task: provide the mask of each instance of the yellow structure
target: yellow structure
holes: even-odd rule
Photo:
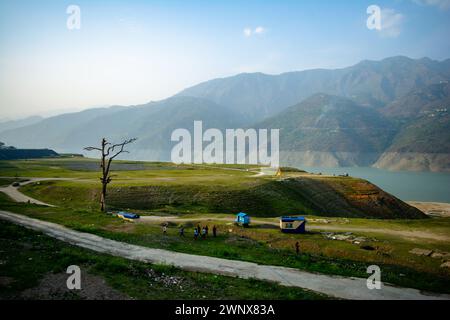
[[[280,168],[274,167],[261,167],[260,170],[264,176],[265,175],[272,176],[281,177],[282,173]]]
[[[282,173],[281,169],[282,168],[278,167],[276,174],[277,177],[281,177]]]

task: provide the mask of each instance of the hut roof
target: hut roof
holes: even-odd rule
[[[305,217],[286,216],[282,216],[284,217],[281,217],[282,222],[287,222],[300,221],[304,221],[306,220]]]

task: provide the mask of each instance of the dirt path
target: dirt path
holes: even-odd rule
[[[27,202],[31,203],[45,206],[54,207],[54,206],[30,197],[25,195],[18,190],[19,187],[32,183],[41,181],[58,180],[75,180],[70,178],[32,178],[22,177],[19,179],[25,179],[28,181],[20,182],[20,186],[14,187],[16,186],[11,185],[4,187],[0,187],[0,192],[2,192],[9,196],[12,199],[17,202]]]
[[[313,230],[336,231],[351,232],[374,233],[378,233],[391,235],[398,236],[405,238],[426,239],[441,241],[449,241],[450,237],[445,235],[433,233],[425,231],[421,231],[417,230],[413,231],[400,230],[396,230],[381,228],[368,228],[345,226],[337,226],[327,225],[325,226],[309,226],[308,228]]]
[[[347,299],[387,299],[391,300],[400,299],[441,299],[450,300],[450,295],[425,293],[415,289],[396,287],[385,283],[380,290],[369,290],[366,285],[366,279],[349,277],[331,276],[301,271],[296,269],[276,266],[261,265],[254,263],[180,253],[128,244],[100,237],[92,234],[75,231],[56,224],[0,210],[0,218],[25,227],[42,232],[50,236],[72,244],[99,252],[134,260],[157,264],[165,264],[172,265],[185,270],[194,271],[256,279],[275,282],[285,286],[299,287],[322,293],[333,297]]]

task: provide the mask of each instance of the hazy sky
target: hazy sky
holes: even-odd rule
[[[380,59],[395,55],[406,55],[414,58],[427,57],[440,60],[450,58],[450,0],[414,0],[380,1],[376,0],[306,1],[229,1],[210,0],[206,1],[131,1],[77,1],[10,1],[0,0],[0,119],[35,114],[46,114],[96,106],[139,104],[168,97],[184,88],[209,79],[227,76],[242,72],[255,72],[276,73],[313,68],[337,68],[352,65],[364,59]],[[377,4],[382,10],[382,30],[369,30],[366,25],[368,5]],[[65,12],[69,5],[78,5],[81,10],[81,30],[69,30],[65,24],[69,15]]]

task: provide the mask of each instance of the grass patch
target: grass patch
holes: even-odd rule
[[[423,246],[396,238],[386,238],[378,237],[380,241],[373,243],[369,242],[363,244],[378,247],[373,251],[367,251],[347,242],[326,240],[321,234],[315,233],[299,236],[282,234],[276,229],[262,227],[241,228],[215,220],[213,215],[208,225],[217,224],[219,231],[219,237],[195,241],[191,236],[193,227],[199,223],[204,226],[204,221],[193,219],[189,222],[182,222],[186,227],[186,238],[179,238],[177,226],[169,226],[167,237],[162,235],[160,224],[129,223],[97,211],[87,210],[70,211],[64,208],[51,208],[22,203],[13,203],[0,193],[0,208],[60,224],[79,231],[92,233],[111,239],[144,246],[194,254],[246,261],[269,265],[276,265],[296,268],[308,271],[346,276],[367,277],[366,270],[369,265],[377,264],[382,268],[384,282],[436,292],[450,292],[450,281],[449,274],[439,266],[439,260],[428,257],[419,257],[407,253],[411,248]],[[445,244],[432,243],[433,249],[449,250],[449,246]],[[294,251],[294,243],[300,240],[302,254],[296,255]],[[229,233],[230,228],[233,232]]]
[[[93,274],[100,276],[106,280],[108,285],[134,299],[282,299],[323,299],[325,296],[296,288],[284,287],[263,281],[238,279],[230,277],[182,271],[173,267],[158,265],[152,265],[97,253],[67,244],[44,235],[0,220],[0,247],[1,253],[0,275],[2,280],[0,294],[0,299],[20,299],[24,290],[37,286],[40,280],[47,274],[64,272],[69,265],[77,265]],[[65,298],[78,298],[74,295]],[[4,279],[9,279],[7,284]]]
[[[167,163],[119,162],[110,191],[108,203],[118,209],[136,211],[142,214],[177,215],[188,219],[186,231],[188,236],[181,240],[176,226],[170,225],[168,235],[163,237],[159,224],[141,223],[129,223],[102,213],[98,211],[99,193],[98,173],[94,171],[97,161],[86,159],[53,159],[49,160],[18,161],[12,162],[0,161],[0,166],[11,176],[18,172],[20,176],[67,177],[77,178],[77,181],[44,181],[22,187],[21,191],[42,201],[59,206],[51,208],[21,203],[14,203],[0,192],[0,208],[60,224],[81,231],[88,232],[129,243],[181,252],[254,262],[262,264],[286,266],[309,271],[347,276],[367,277],[366,271],[367,265],[378,264],[382,269],[383,281],[403,286],[438,292],[450,292],[449,272],[439,267],[441,260],[412,255],[408,251],[416,247],[450,252],[449,242],[427,239],[421,240],[374,232],[369,229],[404,230],[446,235],[450,234],[450,219],[366,219],[358,218],[362,209],[376,216],[379,211],[388,210],[382,217],[388,216],[393,212],[400,212],[397,216],[404,216],[402,209],[385,200],[385,206],[369,205],[375,203],[382,191],[360,179],[337,177],[313,177],[302,172],[292,172],[295,178],[282,180],[271,177],[254,177],[255,168],[226,166],[219,168],[212,166],[179,166]],[[274,217],[284,214],[315,214],[307,217],[312,220],[326,214],[328,222],[327,226],[362,227],[369,231],[357,234],[376,238],[376,242],[366,241],[360,246],[373,246],[375,250],[363,250],[359,246],[343,241],[329,241],[318,232],[299,236],[282,234],[269,224],[277,221]],[[240,210],[249,212],[255,218],[268,223],[246,229],[237,228],[222,220]],[[202,241],[194,241],[191,236],[193,225],[204,224],[207,217],[209,225],[216,224],[219,229],[219,237]],[[294,251],[294,243],[300,240],[302,254],[297,256]],[[347,210],[347,215],[354,218],[341,218],[338,208]]]

